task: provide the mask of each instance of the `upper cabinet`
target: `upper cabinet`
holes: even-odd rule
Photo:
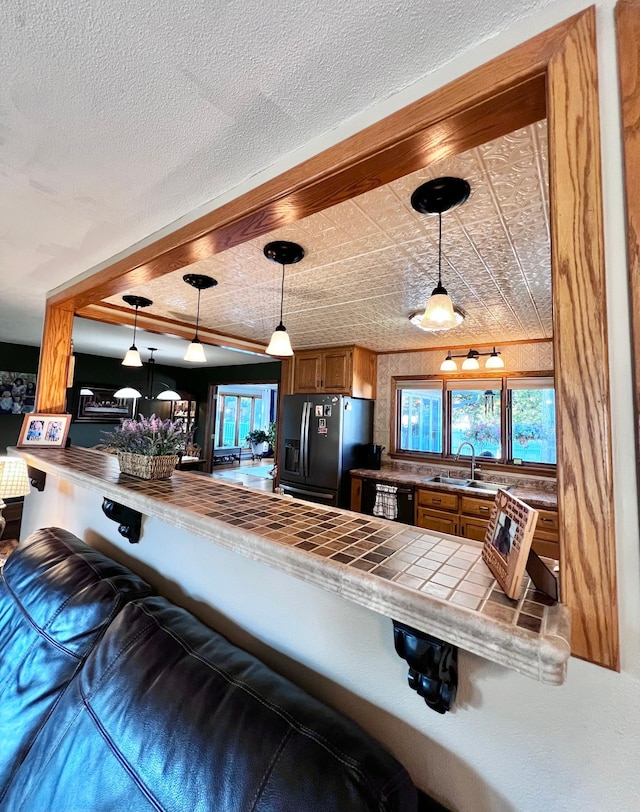
[[[348,346],[299,351],[294,356],[294,393],[310,394],[327,393],[344,394],[362,398],[376,399],[376,353],[357,346]]]

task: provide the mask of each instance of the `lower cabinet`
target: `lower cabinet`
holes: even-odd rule
[[[481,497],[461,495],[434,489],[416,488],[416,525],[435,532],[444,533],[484,542],[494,500],[493,496]],[[558,528],[558,515],[556,510],[538,509],[539,516],[532,544],[533,548],[539,555],[555,559],[559,559]]]

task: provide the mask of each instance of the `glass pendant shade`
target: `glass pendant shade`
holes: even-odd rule
[[[494,346],[493,351],[487,359],[485,364],[485,368],[490,369],[499,369],[504,368],[505,364]]]
[[[450,352],[449,352],[446,358],[442,363],[439,370],[448,372],[457,370],[457,364],[453,359]]]
[[[281,357],[292,357],[294,353],[292,349],[289,336],[284,326],[281,322],[273,332],[268,346],[264,353],[272,356]]]
[[[142,362],[139,353],[135,345],[132,345],[126,354],[122,362],[122,365],[130,367],[142,367]]]
[[[459,324],[454,311],[453,304],[444,287],[438,285],[433,291],[431,296],[427,302],[424,314],[421,319],[420,326],[426,329],[444,330],[455,327]]]
[[[137,389],[130,387],[124,387],[114,392],[114,397],[120,399],[138,399],[142,397],[141,393]]]
[[[170,401],[177,401],[182,399],[179,393],[174,390],[167,389],[159,393],[156,398],[157,400]]]
[[[195,363],[205,363],[207,359],[206,358],[202,344],[199,339],[196,338],[190,343],[183,360]]]
[[[470,350],[462,364],[462,370],[475,370],[479,369],[478,353],[476,351]]]
[[[5,498],[15,498],[27,495],[30,491],[30,487],[26,464],[24,460],[19,458],[10,458],[4,457],[0,459],[0,502]]]
[[[80,396],[93,396],[94,392],[91,389],[84,387],[80,389]]]

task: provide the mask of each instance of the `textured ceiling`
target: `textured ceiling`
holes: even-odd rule
[[[305,248],[304,260],[286,268],[284,318],[294,349],[353,342],[378,351],[552,337],[552,315],[549,238],[546,123],[541,122],[443,161],[346,202],[130,291],[153,299],[149,312],[175,319],[195,320],[196,292],[181,279],[186,271],[212,275],[219,285],[201,295],[201,323],[213,329],[267,343],[279,317],[281,266],[264,259],[263,246],[272,239],[294,240]],[[438,217],[418,214],[409,204],[412,191],[426,180],[444,175],[463,176],[471,185],[471,194],[466,204],[443,215],[443,282],[455,304],[467,312],[464,324],[452,330],[429,335],[408,321],[409,313],[423,308],[437,280]],[[122,305],[120,296],[107,301]]]
[[[46,292],[228,191],[281,158],[443,65],[555,0],[480,0],[476,2],[425,0],[355,0],[305,4],[292,0],[231,0],[227,2],[148,0],[2,0],[0,8],[0,340],[39,342]]]

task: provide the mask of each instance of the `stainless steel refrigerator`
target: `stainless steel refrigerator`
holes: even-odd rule
[[[350,504],[350,483],[349,470],[363,465],[373,432],[373,401],[338,395],[289,395],[284,397],[284,407],[280,427],[282,439],[279,467],[280,484],[286,493],[315,502],[348,508]]]

